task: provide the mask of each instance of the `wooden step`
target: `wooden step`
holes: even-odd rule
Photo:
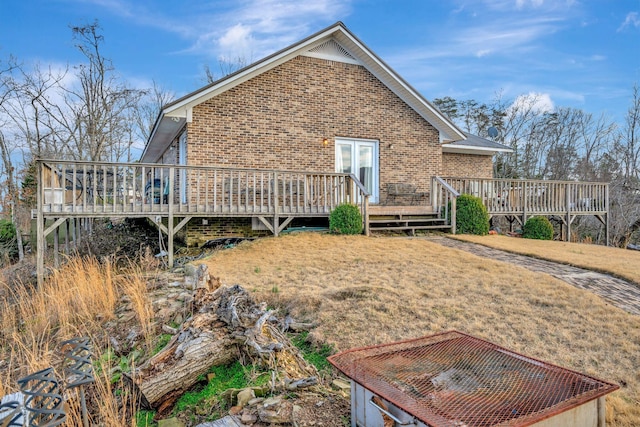
[[[374,227],[370,227],[370,231],[404,231],[427,230],[450,230],[452,226],[444,225],[433,225],[429,226],[396,226]]]
[[[398,222],[407,223],[434,222],[442,222],[446,221],[442,218],[416,218],[410,217],[412,218],[391,219],[393,218],[387,219],[371,219],[370,217],[369,224],[386,223],[391,223]]]

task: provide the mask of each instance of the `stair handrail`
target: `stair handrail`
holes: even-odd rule
[[[369,214],[368,210],[369,204],[369,199],[371,195],[366,188],[354,174],[350,172],[349,176],[352,182],[355,186],[361,197],[359,201],[357,196],[354,201],[359,202],[363,221],[363,225],[364,233],[368,237],[370,233],[369,220]]]
[[[432,179],[432,205],[434,212],[436,212],[439,219],[444,217],[445,221],[449,221],[449,225],[451,226],[451,233],[456,234],[456,206],[457,198],[461,194],[453,188],[453,187],[439,176],[434,176]],[[449,215],[449,209],[451,210]]]

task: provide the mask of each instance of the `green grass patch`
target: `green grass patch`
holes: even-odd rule
[[[158,340],[153,350],[152,355],[154,355],[160,352],[169,342],[173,336],[170,334],[161,334],[158,338]]]
[[[308,339],[308,332],[303,332],[296,335],[291,335],[291,341],[302,353],[305,360],[315,366],[316,368],[321,374],[330,372],[333,366],[327,361],[327,357],[334,353],[334,348],[326,343],[319,347],[313,345]]]
[[[135,420],[137,427],[156,427],[159,425],[153,419],[156,413],[155,411],[142,410],[136,413]]]
[[[202,404],[210,406],[217,401],[217,395],[230,388],[245,388],[248,384],[246,370],[238,361],[230,365],[212,367],[209,372],[215,375],[202,389],[194,390],[184,393],[175,405],[174,412],[181,412],[189,409],[193,409]]]

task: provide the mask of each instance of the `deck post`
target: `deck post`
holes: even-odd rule
[[[54,249],[53,247],[54,255],[54,264],[56,268],[60,268],[60,260],[59,253],[60,249],[59,240],[59,227],[56,227],[54,231]],[[58,219],[54,217],[54,223],[58,221]]]
[[[605,224],[605,244],[606,246],[610,246],[610,239],[609,216],[609,211],[610,207],[609,202],[609,184],[605,184],[605,199],[606,213],[604,214]]]
[[[451,219],[451,232],[454,236],[456,233],[456,213],[457,207],[456,209],[457,201],[457,197],[453,196],[451,200],[451,213],[450,211]]]
[[[571,201],[570,203],[571,197],[571,184],[566,184],[566,191],[565,189],[566,197],[566,241],[569,242],[571,241]]]
[[[526,195],[527,189],[527,183],[525,180],[522,184],[522,204],[523,208],[522,219],[522,228],[526,222],[527,218],[527,193]]]
[[[364,196],[363,206],[364,226],[364,231],[366,236],[370,236],[370,232],[369,211],[369,196]]]
[[[37,201],[37,235],[36,248],[37,260],[36,265],[37,285],[39,290],[42,290],[44,278],[44,247],[45,243],[44,232],[43,194],[43,164],[40,160],[38,163],[37,176],[37,195],[36,193]]]
[[[174,202],[173,204],[174,194],[173,190],[174,188],[174,174],[175,170],[172,166],[169,169],[169,186],[167,198],[168,204],[168,222],[167,226],[168,236],[168,267],[173,269],[174,265]],[[164,197],[162,193],[160,198]]]
[[[274,171],[273,175],[274,189],[273,193],[274,201],[273,233],[276,238],[279,234],[279,191],[278,172]]]

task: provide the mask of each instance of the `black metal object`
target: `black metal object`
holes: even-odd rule
[[[63,364],[66,375],[67,388],[74,388],[86,384],[91,383],[95,381],[91,358],[91,350],[89,338],[83,337],[81,338],[76,338],[64,341],[60,344],[65,358]]]
[[[27,410],[28,423],[26,425],[30,427],[53,427],[61,424],[66,421],[66,415],[63,405],[63,399],[60,393],[59,384],[55,376],[52,368],[48,368],[23,377],[17,381],[21,391],[26,397],[25,406]]]
[[[17,401],[10,401],[0,404],[0,427],[21,427],[25,424],[23,422],[24,418],[22,412],[22,405]]]
[[[92,367],[90,342],[88,338],[82,337],[68,340],[61,343],[61,349],[63,350],[64,358],[63,364],[66,375],[67,389],[79,388],[81,408],[84,427],[89,427],[85,393],[83,385],[94,382],[95,380]]]

